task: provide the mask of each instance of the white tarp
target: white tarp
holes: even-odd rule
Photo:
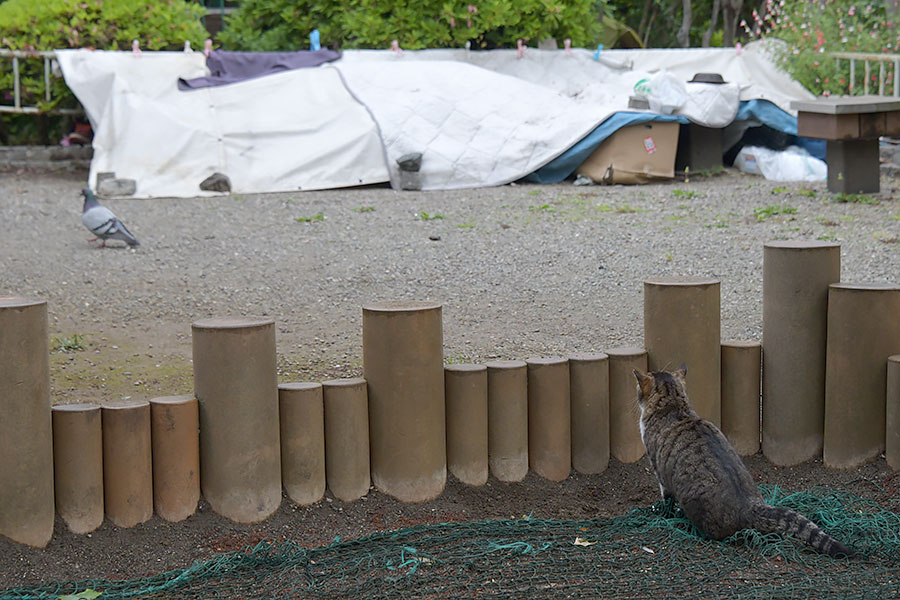
[[[136,180],[138,197],[202,195],[198,184],[216,171],[228,175],[236,193],[336,188],[389,181],[381,143],[376,126],[365,107],[352,98],[334,69],[299,69],[225,86],[179,92],[176,78],[207,76],[202,53],[147,53],[135,58],[130,52],[97,52],[78,50],[57,53],[67,83],[85,107],[94,128],[94,156],[91,164],[90,183],[95,186],[97,173],[112,172],[118,177]]]
[[[83,104],[96,130],[90,184],[99,172],[115,172],[118,177],[136,179],[138,197],[199,195],[198,183],[215,171],[229,175],[234,193],[324,189],[397,180],[396,159],[408,152],[423,152],[421,178],[423,190],[498,185],[522,178],[566,151],[611,114],[626,110],[635,82],[664,70],[686,82],[697,72],[720,72],[728,85],[686,84],[687,100],[675,113],[705,125],[721,127],[733,120],[739,100],[768,99],[789,113],[789,101],[812,97],[801,86],[777,70],[758,46],[751,45],[739,53],[734,49],[645,50],[605,51],[597,61],[589,50],[557,51],[528,49],[521,58],[514,49],[472,53],[464,50],[425,50],[398,54],[388,50],[346,51],[341,60],[318,67],[280,73],[225,86],[179,92],[175,81],[208,75],[202,53],[145,52],[138,58],[129,52],[61,51],[57,54],[67,83]]]
[[[396,160],[408,152],[423,152],[421,189],[447,189],[499,185],[520,179],[553,159],[589,132],[616,108],[608,105],[580,105],[548,88],[463,63],[451,61],[426,62],[401,60],[376,63],[353,62],[336,65],[348,87],[360,101],[368,107],[379,125],[391,169],[396,169]]]

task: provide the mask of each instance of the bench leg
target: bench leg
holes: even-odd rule
[[[826,146],[826,161],[828,166],[827,187],[830,192],[850,194],[861,193],[877,193],[880,189],[879,181],[880,171],[878,138],[870,139],[836,140],[828,140]]]

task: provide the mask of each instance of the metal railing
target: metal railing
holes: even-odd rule
[[[898,74],[900,74],[900,54],[885,54],[842,52],[833,52],[829,55],[836,59],[838,68],[840,68],[840,60],[849,60],[850,72],[848,82],[849,94],[853,95],[857,89],[856,62],[861,61],[864,67],[863,94],[870,95],[870,82],[872,78],[871,72],[873,63],[877,63],[878,75],[877,95],[885,96],[886,83],[888,74],[887,63],[891,64],[893,69],[890,73],[891,95],[896,98],[900,97],[900,87],[898,87]]]
[[[0,60],[11,58],[12,63],[13,83],[12,105],[0,104],[0,113],[31,114],[79,114],[83,112],[81,108],[54,108],[50,110],[43,110],[37,105],[23,105],[20,64],[22,60],[43,60],[44,99],[47,103],[52,100],[51,91],[52,63],[55,59],[55,51],[29,51],[0,49]]]

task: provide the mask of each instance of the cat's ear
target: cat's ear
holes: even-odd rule
[[[632,370],[635,376],[642,396],[648,396],[652,391],[654,382],[654,378],[650,375],[646,373],[643,373],[636,369]]]
[[[683,382],[685,381],[687,372],[687,367],[683,362],[680,367],[673,372],[673,374],[676,378],[681,380]]]

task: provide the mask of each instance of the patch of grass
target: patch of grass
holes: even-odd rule
[[[529,210],[537,212],[552,212],[556,209],[552,205],[548,204],[544,204],[537,206],[535,205],[529,206]]]
[[[680,204],[676,206],[677,209],[686,210],[690,209],[691,207],[690,205],[684,204]]]
[[[568,199],[563,201],[564,203],[569,204],[577,208],[581,208],[590,207],[592,203],[589,199],[583,197],[579,197],[576,199]]]
[[[443,361],[445,365],[461,364],[470,362],[470,359],[464,355],[460,354],[452,355],[445,356]]]
[[[672,192],[673,195],[677,197],[687,199],[691,199],[697,197],[698,193],[692,190],[674,189]]]
[[[772,195],[773,194],[780,194],[785,193],[789,191],[789,188],[785,187],[776,187],[771,190]]]
[[[461,229],[472,229],[475,227],[475,223],[467,222],[468,223],[463,223],[457,224],[457,227]]]
[[[841,203],[852,203],[872,205],[881,203],[880,202],[879,198],[865,194],[851,194],[839,193],[831,197],[832,202]]]
[[[78,334],[72,334],[74,335],[63,337],[54,337],[51,341],[51,349],[54,351],[69,353],[79,351],[83,351],[85,348],[83,335]]]
[[[539,189],[533,189],[529,191],[529,195],[532,196],[537,196],[541,194],[543,192]]]
[[[626,203],[621,205],[615,206],[604,204],[598,204],[596,208],[601,212],[613,212],[623,214],[646,212],[647,210],[634,207]]]
[[[834,227],[839,226],[839,222],[832,219],[827,218],[823,216],[819,216],[817,219],[817,222],[822,225],[828,227]]]
[[[889,244],[893,244],[900,243],[900,237],[890,234],[882,232],[876,232],[873,236],[873,238],[880,242]]]
[[[894,215],[893,214],[892,219],[896,220],[900,220],[900,213],[896,214],[898,215]]]
[[[303,223],[317,222],[325,220],[325,215],[321,212],[320,212],[312,216],[303,216],[295,218],[295,221]]]
[[[815,239],[822,241],[827,241],[834,242],[838,241],[838,238],[833,235],[829,234],[821,234]]]
[[[673,259],[673,254],[670,252],[666,252],[664,255],[665,260],[671,262]]]
[[[720,218],[712,223],[706,224],[705,227],[708,228],[728,228],[729,224],[725,221]]]
[[[753,209],[753,213],[758,222],[762,222],[774,216],[784,214],[784,215],[797,213],[797,209],[786,205],[771,205],[764,207],[757,207]]]
[[[58,600],[94,600],[103,594],[102,593],[89,588],[75,594],[68,594],[60,596]]]
[[[801,196],[810,197],[815,197],[817,193],[815,189],[809,188],[800,188],[794,192]]]
[[[372,212],[376,211],[374,206],[360,206],[353,208],[354,213],[355,212],[362,213]]]
[[[418,218],[423,221],[440,220],[444,219],[444,216],[440,214],[431,214],[424,211],[420,211],[417,215]]]
[[[725,172],[725,169],[723,165],[718,165],[709,169],[705,169],[692,172],[695,175],[703,177],[708,177],[721,174]],[[687,175],[690,173],[687,167],[685,170]]]

